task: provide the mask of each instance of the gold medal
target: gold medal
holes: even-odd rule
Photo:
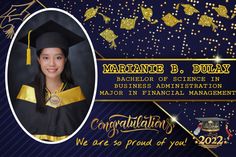
[[[64,86],[64,83],[62,83],[58,90],[57,90],[53,93],[49,92],[51,91],[46,88],[47,93],[46,94],[46,100],[50,102],[46,105],[50,106],[54,108],[60,107],[61,105],[61,99],[57,94],[64,90],[64,89],[66,85],[66,83]]]
[[[52,94],[49,101],[50,101],[51,105],[55,107],[59,107],[61,102],[60,98],[55,94]]]

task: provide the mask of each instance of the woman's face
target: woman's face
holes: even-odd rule
[[[64,68],[64,67],[66,60],[66,59],[61,49],[59,48],[44,48],[41,53],[38,59],[38,61],[40,65],[42,71],[46,77],[47,78],[53,79],[57,79],[61,77],[60,76]]]

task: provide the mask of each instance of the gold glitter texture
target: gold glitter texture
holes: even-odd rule
[[[206,26],[207,27],[212,27],[212,30],[215,31],[216,31],[217,25],[214,24],[213,20],[214,19],[206,15],[202,15],[199,20],[198,23],[198,25],[200,25],[204,27]]]
[[[135,19],[131,18],[126,18],[121,20],[120,28],[123,29],[130,30],[135,28],[136,21],[138,17],[133,18]]]
[[[116,48],[117,47],[115,43],[115,39],[119,38],[118,37],[114,32],[113,30],[109,29],[105,29],[104,31],[100,33],[100,37],[101,35],[107,42],[111,43],[110,48]]]
[[[141,11],[144,18],[145,19],[151,23],[151,24],[155,24],[159,21],[156,19],[155,20],[153,19],[150,18],[153,16],[153,10],[151,8],[147,8],[141,7]]]
[[[181,23],[182,23],[182,20],[178,20],[177,18],[172,15],[170,14],[172,13],[170,13],[166,14],[163,18],[162,16],[162,19],[166,25],[170,27],[174,27],[176,24]]]
[[[213,7],[211,8],[217,12],[219,16],[227,18],[229,18],[228,11],[226,7],[222,5],[217,6],[219,7]]]
[[[87,9],[84,15],[85,19],[83,20],[86,21],[96,16],[97,12],[99,8],[100,7],[95,7],[94,9],[93,7],[88,9]]]
[[[199,13],[199,11],[191,5],[189,4],[181,4],[181,5],[184,9],[185,14],[188,15],[193,15],[195,13]]]

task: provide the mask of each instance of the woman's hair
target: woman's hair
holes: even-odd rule
[[[40,67],[40,65],[38,65],[38,72],[35,77],[34,79],[34,83],[35,93],[37,103],[36,106],[36,110],[40,112],[45,112],[46,110],[46,105],[45,107],[46,101],[46,81],[45,76],[42,71]],[[72,75],[70,63],[68,57],[68,52],[62,49],[61,49],[64,55],[67,60],[65,63],[64,68],[61,74],[61,78],[62,82],[72,85],[74,84],[74,79],[73,81]],[[39,50],[37,53],[37,55],[39,58],[42,51],[42,50]]]

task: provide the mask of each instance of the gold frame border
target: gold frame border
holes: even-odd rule
[[[139,100],[131,99],[115,99],[111,100],[107,99],[97,99],[94,101],[99,102],[110,102],[114,101],[115,102],[126,101],[130,102],[134,101],[143,102],[151,101],[168,102],[236,102],[236,99],[212,99],[203,99],[199,100],[189,99],[181,99],[171,100],[165,99],[161,100],[155,99],[154,100],[150,99],[143,99]],[[97,58],[97,61],[216,61],[216,59],[214,58]],[[218,60],[221,61],[236,61],[236,58],[222,58]]]
[[[236,61],[236,58],[222,58],[218,60],[214,58],[97,58],[97,61],[220,61],[218,62],[225,61]]]
[[[199,144],[200,140],[196,137],[193,135],[195,134],[193,134],[179,122],[176,120],[175,122],[183,129],[189,134],[194,138],[192,139],[196,139],[198,142]],[[164,112],[166,113],[164,114],[166,114],[171,118],[173,117],[157,103],[158,102],[153,101],[154,104]],[[207,147],[205,148],[216,157],[217,157],[219,156],[212,151],[212,150]]]

